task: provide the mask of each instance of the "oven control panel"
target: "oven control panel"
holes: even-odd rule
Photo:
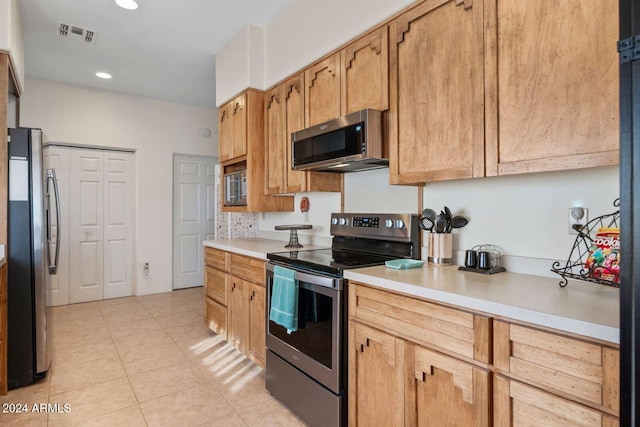
[[[410,214],[364,214],[342,213],[332,213],[331,220],[330,232],[332,236],[356,237],[376,239],[385,239],[397,241],[412,241],[418,233],[418,216]]]
[[[353,227],[366,227],[377,228],[379,227],[380,219],[379,217],[358,217],[354,216],[352,222]]]

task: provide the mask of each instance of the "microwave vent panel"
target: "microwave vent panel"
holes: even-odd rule
[[[65,38],[70,38],[82,41],[89,44],[94,44],[97,36],[97,31],[92,30],[69,24],[57,21],[57,36]]]

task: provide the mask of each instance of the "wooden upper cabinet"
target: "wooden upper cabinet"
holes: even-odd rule
[[[254,89],[248,89],[220,108],[222,112],[228,109],[229,113],[230,131],[219,129],[221,139],[228,134],[232,142],[228,144],[220,144],[221,159],[224,153],[223,146],[230,145],[230,159],[221,162],[222,174],[231,173],[242,170],[246,171],[247,206],[222,206],[222,212],[256,212],[279,211],[293,211],[293,196],[270,197],[265,195],[265,178],[267,174],[265,167],[269,165],[266,159],[268,155],[265,149],[265,137],[269,136],[265,129],[265,93]],[[221,200],[225,200],[224,193],[226,189],[226,185],[220,185]],[[219,112],[220,117],[225,118],[227,113]],[[273,158],[282,157],[283,153]]]
[[[425,1],[390,23],[390,178],[392,183],[404,184],[484,176],[483,9],[483,0]]]
[[[231,101],[221,106],[218,111],[219,123],[219,153],[221,162],[237,158],[247,154],[247,97],[245,92],[235,98]]]
[[[265,148],[266,152],[265,165],[265,194],[295,193],[312,191],[317,192],[324,191],[341,192],[341,178],[340,174],[302,171],[292,170],[291,134],[304,128],[304,74],[300,73],[267,92],[265,108]]]
[[[231,147],[233,138],[232,135],[231,119],[230,114],[231,103],[227,103],[219,107],[218,112],[218,132],[219,154],[220,160],[221,162],[229,160],[231,155]]]
[[[247,100],[247,96],[245,92],[233,100],[230,107],[230,112],[232,132],[231,158],[239,157],[247,154],[247,112],[246,108]]]
[[[284,105],[282,101],[282,87],[279,86],[265,93],[265,148],[266,152],[265,161],[265,194],[269,195],[276,194],[284,193],[284,181],[285,165],[287,157],[286,154],[285,122]]]
[[[340,54],[336,53],[305,70],[305,91],[304,95],[305,105],[305,126],[311,126],[331,120],[340,117]]]
[[[487,175],[499,175],[619,164],[619,62],[616,50],[618,23],[618,3],[605,0],[579,2],[568,0],[484,0],[487,4],[485,16],[487,31],[485,42],[487,79]]]
[[[383,111],[389,109],[389,84],[388,29],[386,25],[361,38],[341,50],[341,62],[342,66],[341,75],[342,80],[341,89],[341,106],[342,114],[347,114],[367,108],[371,108]]]

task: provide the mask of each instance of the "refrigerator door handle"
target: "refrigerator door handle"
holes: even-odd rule
[[[60,204],[58,187],[56,175],[54,169],[47,169],[47,191],[49,188],[49,181],[53,182],[56,210],[56,230],[57,232],[55,246],[55,256],[53,264],[52,262],[50,249],[47,251],[48,255],[48,269],[50,274],[56,274],[59,260],[60,246]],[[51,210],[47,209],[48,214],[47,219],[47,237],[48,249],[50,248],[51,240]],[[50,203],[50,197],[49,199],[49,205]]]

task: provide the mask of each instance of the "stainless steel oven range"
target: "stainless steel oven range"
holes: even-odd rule
[[[347,349],[348,326],[347,293],[348,283],[343,277],[343,271],[347,269],[384,264],[386,260],[402,258],[419,258],[419,243],[418,216],[407,214],[359,214],[333,213],[331,219],[332,248],[269,253],[266,269],[267,297],[266,321],[267,327],[266,386],[270,393],[284,404],[310,426],[347,426],[347,386],[348,382]],[[269,320],[275,264],[295,271],[295,279],[298,283],[298,329],[290,334],[285,328]]]

